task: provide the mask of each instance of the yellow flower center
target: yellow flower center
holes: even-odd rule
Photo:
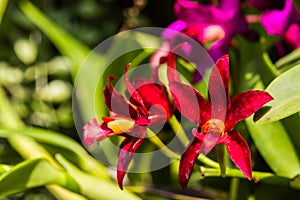
[[[208,120],[202,127],[202,133],[215,132],[217,132],[221,134],[221,136],[223,135],[225,130],[225,126],[223,121],[218,119],[210,119],[212,120]]]
[[[135,122],[133,120],[125,119],[116,119],[107,123],[108,128],[109,128],[114,132],[112,133],[118,134],[123,133],[128,131],[132,128],[134,127]]]

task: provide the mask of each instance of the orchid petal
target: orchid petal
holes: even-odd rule
[[[83,128],[83,138],[84,144],[88,146],[93,144],[92,143],[95,141],[100,141],[108,137],[108,134],[112,132],[107,126],[106,123],[100,124],[98,123],[97,119],[91,119]]]
[[[183,189],[186,189],[193,169],[194,164],[200,152],[202,144],[203,141],[198,139],[199,138],[195,137],[194,138],[187,149],[186,149],[181,158],[179,168],[179,180],[180,184]]]
[[[293,24],[289,27],[284,36],[284,38],[285,40],[292,49],[296,49],[300,47],[300,23],[298,23]]]
[[[174,104],[181,114],[192,122],[196,124],[201,126],[204,123],[210,119],[210,103],[196,90],[192,87],[178,82],[173,82],[169,84],[169,85],[172,97],[174,101]]]
[[[241,170],[246,177],[250,180],[252,179],[252,170],[251,155],[250,150],[247,143],[241,135],[235,130],[233,130],[227,134],[227,136],[225,140],[225,144],[229,155],[234,164]]]
[[[261,22],[264,27],[268,33],[268,34],[280,36],[283,36],[286,31],[288,28],[292,19],[293,4],[292,0],[286,0],[284,8],[281,10],[273,9],[275,10],[266,10],[263,14],[261,18]]]
[[[213,91],[209,93],[215,94],[216,93],[220,93],[220,91],[225,89],[226,95],[228,101],[229,103],[229,56],[227,55],[223,55],[222,57],[217,60],[216,65],[212,70],[209,81],[209,90],[211,90]]]
[[[126,65],[124,73],[124,79],[126,86],[126,88],[130,96],[130,101],[133,101],[133,103],[138,105],[142,107],[142,108],[146,110],[144,103],[142,98],[134,86],[131,84],[127,75],[127,72],[131,64],[130,63]]]
[[[230,110],[229,108],[228,113],[225,125],[227,131],[229,131],[234,127],[236,123],[247,118],[257,111],[259,109],[265,104],[273,99],[271,95],[264,91],[257,90],[253,90],[251,91],[243,92],[236,95],[232,100]]]
[[[181,80],[179,75],[176,69],[176,56],[175,54],[170,52],[168,56],[167,65],[168,65],[167,72],[168,79],[169,83],[174,82],[174,81],[181,82]]]
[[[212,118],[214,118],[219,119],[223,121],[225,120],[227,108],[230,101],[229,98],[229,59],[228,55],[224,55],[216,62],[216,66],[213,67],[210,77],[209,82],[209,95],[212,107]]]
[[[144,132],[136,141],[133,137],[129,136],[125,138],[120,147],[121,149],[119,156],[117,168],[117,179],[119,187],[123,190],[123,181],[124,177],[128,170],[128,167],[132,159],[134,154],[138,148],[141,144],[143,140],[145,135],[145,130]]]
[[[221,135],[221,133],[219,132],[214,131],[210,131],[204,134],[203,143],[201,150],[204,154],[208,154],[217,144],[218,140]],[[196,130],[195,128],[194,130]]]
[[[109,110],[118,115],[121,115],[129,117],[135,118],[137,114],[134,108],[126,101],[124,97],[117,92],[111,83],[114,79],[115,78],[111,76],[108,78],[108,82],[104,89],[104,97],[105,103],[107,106]]]
[[[160,105],[162,109],[161,108],[160,114],[161,112],[165,113],[164,116],[167,116],[167,120],[171,117],[173,110],[173,109],[170,103],[167,92],[166,87],[161,84],[150,82],[152,81],[142,78],[138,78],[134,80],[133,85],[137,90],[139,94],[142,98],[147,109],[148,111],[152,106],[156,105]]]
[[[219,3],[219,5],[220,9],[225,11],[225,10],[232,13],[233,14],[239,12],[239,8],[240,2],[239,0],[229,0],[231,1],[225,0],[220,0]]]
[[[180,32],[184,30],[187,26],[187,25],[184,21],[180,20],[178,20],[176,21],[171,24],[162,32],[162,36],[167,39],[171,39],[177,35],[177,31]]]

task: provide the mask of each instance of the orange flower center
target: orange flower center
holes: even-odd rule
[[[210,119],[212,120],[208,120],[202,127],[202,133],[215,132],[217,132],[221,134],[221,136],[224,135],[225,127],[224,122],[218,119]]]

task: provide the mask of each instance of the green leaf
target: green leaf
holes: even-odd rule
[[[293,114],[300,111],[300,86],[299,88],[300,82],[300,64],[282,74],[272,81],[270,85],[265,89],[273,96],[274,100],[265,105],[268,109],[267,111],[264,109],[259,112],[255,115],[255,120],[257,123],[261,123],[277,121]]]
[[[276,122],[264,124],[255,124],[251,118],[246,119],[246,124],[249,130],[251,136],[257,148],[265,160],[268,165],[276,174],[276,175],[281,176],[287,178],[294,178],[295,176],[300,174],[300,166],[298,158],[294,148],[290,139],[288,135],[281,122]]]
[[[43,159],[30,159],[32,160],[27,160],[17,165],[7,172],[0,176],[0,197],[4,197],[24,191],[27,189],[40,186],[51,184],[56,184],[65,186],[65,187],[74,189],[78,191],[79,187],[75,181],[63,171],[56,170],[47,160]]]
[[[275,64],[276,67],[282,72],[283,72],[289,69],[295,65],[300,62],[299,57],[300,59],[300,48],[296,49],[287,55],[279,59]]]
[[[6,95],[6,94],[1,85],[0,86],[0,102],[1,100],[0,107],[0,116],[4,116],[6,117],[1,117],[0,122],[0,123],[2,127],[13,128],[19,128],[24,126],[24,124],[20,117],[15,110],[11,104],[9,100]]]
[[[103,199],[110,200],[121,199],[136,200],[140,199],[139,197],[125,190],[125,191],[120,190],[117,186],[117,184],[109,183],[111,182],[106,182],[100,179],[85,173],[80,170],[66,159],[62,156],[58,154],[56,157],[57,160],[78,183],[80,187],[80,193],[86,196],[90,199]]]
[[[55,147],[57,151],[65,150],[67,156],[75,163],[84,170],[94,175],[102,178],[108,180],[108,176],[106,173],[106,168],[102,165],[96,160],[88,154],[82,146],[72,139],[62,134],[57,133],[52,131],[36,128],[26,128],[21,130],[0,130],[0,137],[4,137],[6,138],[10,137],[14,135],[20,135],[27,136],[33,139],[42,144],[51,145]]]
[[[300,173],[300,166],[298,156],[291,140],[287,132],[281,122],[276,122],[264,124],[255,124],[251,117],[245,120],[250,135],[254,142],[255,146],[258,150],[268,165],[276,174],[276,175],[291,179]],[[242,45],[248,46],[248,48],[242,48],[240,54],[238,54],[238,60],[242,62],[235,66],[239,68],[233,68],[235,73],[235,77],[231,77],[235,85],[239,92],[254,89],[263,89],[265,88],[263,83],[269,82],[269,80],[273,75],[273,70],[261,69],[262,68],[273,68],[271,65],[266,67],[266,57],[262,58],[263,52],[260,50],[261,46],[259,43],[255,45],[240,38],[239,42]],[[238,81],[234,82],[237,77]],[[256,52],[252,50],[256,48]]]

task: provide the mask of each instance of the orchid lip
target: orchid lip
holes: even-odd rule
[[[118,134],[126,132],[133,128],[135,123],[133,120],[120,118],[121,119],[116,119],[107,123],[107,127],[111,129],[114,132],[112,133]]]
[[[203,134],[210,132],[219,132],[223,137],[225,130],[225,126],[223,121],[219,119],[210,119],[212,120],[208,120],[201,128],[202,129],[202,133],[205,133]]]

